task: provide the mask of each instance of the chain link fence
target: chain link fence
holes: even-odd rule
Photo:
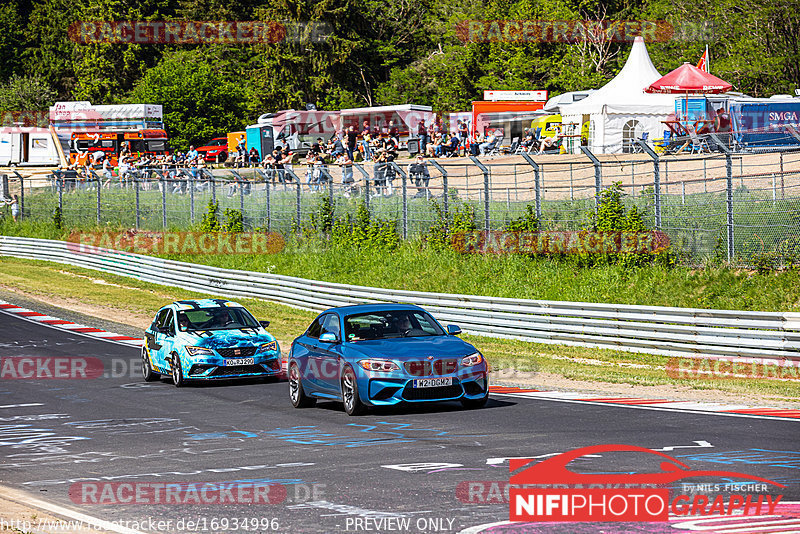
[[[292,233],[318,217],[324,197],[331,201],[335,217],[355,216],[362,204],[374,218],[396,221],[398,233],[406,239],[424,235],[433,224],[451,219],[454,209],[474,211],[477,229],[499,229],[533,209],[543,230],[578,230],[590,225],[601,190],[620,183],[627,206],[636,206],[649,226],[666,232],[675,248],[697,263],[713,257],[746,267],[762,254],[777,253],[800,260],[800,151],[747,154],[718,153],[670,156],[659,155],[643,148],[643,153],[596,156],[587,150],[581,155],[534,156],[503,156],[493,159],[462,158],[430,160],[421,168],[405,162],[313,166],[292,165],[281,171],[258,168],[226,169],[142,169],[121,178],[101,176],[92,171],[85,177],[74,171],[57,171],[50,176],[46,187],[28,188],[24,195],[22,216],[35,220],[48,220],[59,206],[65,227],[116,226],[148,230],[187,229],[199,223],[211,202],[218,202],[220,214],[229,209],[241,212],[246,230],[265,230]],[[11,191],[22,188],[24,178],[17,171],[8,177]]]

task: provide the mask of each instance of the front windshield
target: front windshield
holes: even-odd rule
[[[182,311],[178,313],[178,323],[180,331],[204,330],[222,330],[248,328],[259,328],[260,324],[254,319],[252,315],[243,308],[217,307],[212,308],[204,308]]]
[[[396,310],[357,314],[345,317],[345,340],[354,341],[384,339],[406,337],[417,337],[445,335],[444,331],[432,317],[425,312],[409,310]]]

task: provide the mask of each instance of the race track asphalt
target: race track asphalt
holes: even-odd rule
[[[297,410],[290,405],[287,382],[243,381],[194,385],[177,390],[168,379],[145,384],[140,377],[138,349],[66,332],[0,313],[0,368],[7,370],[0,381],[0,484],[89,515],[126,524],[141,532],[458,532],[479,525],[509,520],[507,502],[468,502],[496,496],[509,478],[507,457],[539,457],[599,444],[625,444],[663,450],[694,469],[738,471],[783,483],[783,501],[800,501],[800,421],[721,416],[495,396],[483,410],[466,411],[457,403],[400,407],[349,418],[337,402],[319,403],[316,408]],[[285,490],[274,504],[174,504],[92,503],[86,487],[103,490],[104,486],[83,486],[78,483],[193,483],[238,481],[281,484]],[[20,357],[94,357],[103,361],[104,376],[91,379],[9,379],[6,359]],[[650,455],[611,454],[572,463],[574,470],[589,473],[659,471]],[[669,526],[649,525],[646,530],[613,524],[572,526],[554,523],[516,527],[517,532],[662,532],[681,532]],[[474,489],[470,497],[467,482],[497,482],[494,495]],[[258,528],[231,528],[245,520]],[[277,519],[268,526],[263,519]]]

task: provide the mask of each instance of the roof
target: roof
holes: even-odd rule
[[[601,113],[666,115],[674,111],[674,95],[644,93],[644,89],[657,80],[661,78],[661,74],[655,68],[648,54],[644,41],[641,37],[636,37],[627,60],[623,68],[614,78],[601,88],[582,100],[573,104],[560,106],[562,116]]]
[[[179,300],[171,304],[180,309],[195,309],[221,307],[242,307],[241,305],[235,302],[224,299],[196,299],[192,300]]]
[[[332,308],[325,311],[326,312],[335,312],[344,315],[350,315],[362,313],[378,312],[400,310],[424,310],[419,306],[408,304],[383,303],[379,304],[362,304]]]

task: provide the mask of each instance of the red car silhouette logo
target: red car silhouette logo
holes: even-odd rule
[[[732,471],[702,470],[693,470],[687,465],[661,452],[637,446],[614,444],[607,444],[580,448],[534,463],[536,460],[509,460],[511,474],[510,483],[515,485],[586,484],[646,484],[665,485],[682,479],[700,477],[720,477],[737,478],[766,483],[782,488],[786,486],[765,478]],[[576,473],[567,468],[567,464],[580,457],[605,452],[638,452],[659,456],[666,460],[660,463],[661,472],[653,473],[628,473],[610,474]],[[518,471],[526,465],[530,466],[520,471]]]

